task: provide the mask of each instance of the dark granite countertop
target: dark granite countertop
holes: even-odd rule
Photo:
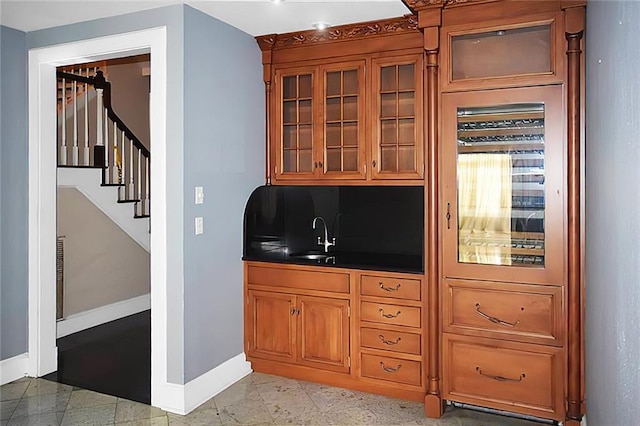
[[[352,269],[375,270],[393,272],[420,273],[424,271],[421,256],[409,255],[374,253],[332,252],[324,253],[320,251],[308,251],[288,255],[260,256],[245,256],[242,260],[249,261],[258,261],[274,263],[289,264],[308,265],[324,267],[335,267]],[[308,258],[303,256],[307,254],[316,255],[320,258]]]

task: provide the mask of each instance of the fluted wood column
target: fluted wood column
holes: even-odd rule
[[[424,72],[424,77],[426,90],[425,95],[426,161],[425,185],[426,217],[425,235],[426,275],[428,306],[427,331],[427,392],[425,396],[425,414],[429,417],[440,417],[443,412],[443,404],[440,388],[441,383],[440,372],[440,302],[439,252],[438,201],[439,174],[438,167],[438,151],[439,89],[438,85],[439,65],[439,26],[424,27],[424,43],[426,60]]]
[[[581,45],[583,38],[585,11],[583,6],[565,9],[565,26],[567,45],[567,148],[568,226],[568,363],[567,402],[566,425],[578,426],[582,418],[583,392],[582,380],[583,340],[583,314],[582,307],[583,293],[581,228],[581,151],[581,74]]]
[[[272,135],[271,112],[272,105],[271,101],[272,81],[272,56],[273,48],[275,43],[276,35],[272,34],[255,38],[262,52],[263,74],[263,80],[265,84],[265,183],[269,186],[272,182],[272,166],[274,163],[272,158],[271,133]]]

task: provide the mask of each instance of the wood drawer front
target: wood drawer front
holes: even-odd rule
[[[381,276],[375,276],[363,275],[361,278],[361,295],[393,298],[413,300],[417,301],[421,300],[421,285],[422,281],[417,279],[397,278]]]
[[[363,327],[361,330],[361,346],[364,347],[419,355],[421,354],[422,340],[420,334],[401,332]]]
[[[252,265],[247,267],[247,281],[248,285],[258,285],[313,290],[343,293],[349,293],[349,274],[345,273],[316,271],[308,271],[295,269],[277,268]]]
[[[535,343],[562,345],[563,341],[562,310],[562,291],[561,287],[500,283],[487,283],[467,282],[456,280],[446,280],[447,300],[444,307],[445,331],[451,332],[481,335],[488,337],[504,338]]]
[[[411,307],[400,305],[376,303],[377,302],[361,302],[361,320],[387,324],[401,325],[413,327],[421,327],[421,309],[418,307]]]
[[[444,368],[443,387],[445,399],[561,420],[564,415],[562,411],[563,403],[562,349],[558,348],[469,337],[444,334],[443,342],[444,350]]]
[[[361,375],[365,377],[418,386],[422,384],[421,375],[422,370],[420,361],[408,360],[362,353],[361,356]]]

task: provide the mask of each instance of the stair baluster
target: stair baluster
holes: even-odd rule
[[[103,181],[107,184],[112,183],[109,181],[110,175],[110,157],[109,155],[110,149],[107,148],[110,146],[109,141],[109,136],[108,127],[109,125],[108,112],[106,108],[104,110],[104,147],[105,155],[104,174]]]
[[[113,143],[111,147],[113,154],[113,166],[111,178],[111,183],[115,184],[120,183],[119,176],[120,161],[118,157],[118,150],[117,146],[118,142],[118,130],[115,122],[113,125]]]
[[[134,176],[134,167],[133,142],[134,141],[130,140],[129,147],[129,176],[128,195],[130,200],[136,199],[135,193]]]
[[[77,166],[78,164],[78,122],[77,117],[78,113],[77,94],[77,82],[73,80],[72,85],[73,107],[73,135],[72,158],[72,165]]]
[[[89,134],[89,116],[88,111],[89,111],[88,88],[88,83],[84,82],[84,137],[83,160],[82,165],[86,166],[90,165]],[[89,78],[90,76],[90,71],[88,67],[86,70],[86,77]]]
[[[125,148],[126,139],[125,132],[123,129],[122,134],[122,138],[121,142],[122,144],[121,149],[122,165],[122,169],[119,183],[122,185],[119,189],[119,200],[122,201],[126,199],[126,185],[125,185],[127,165],[128,163]]]
[[[60,165],[67,165],[67,156],[66,133],[66,126],[67,122],[66,117],[66,80],[64,77],[62,80],[62,84],[61,113],[62,117],[61,124],[61,143],[58,161]]]
[[[150,204],[149,206],[150,198],[150,187],[149,189],[150,175],[149,158],[145,156],[145,197],[143,203],[143,215],[148,216],[150,211]]]

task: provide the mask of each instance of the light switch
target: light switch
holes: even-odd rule
[[[195,220],[195,235],[198,235],[203,234],[203,217],[196,217]]]
[[[203,204],[204,200],[204,196],[203,187],[199,186],[195,187],[195,204]]]

